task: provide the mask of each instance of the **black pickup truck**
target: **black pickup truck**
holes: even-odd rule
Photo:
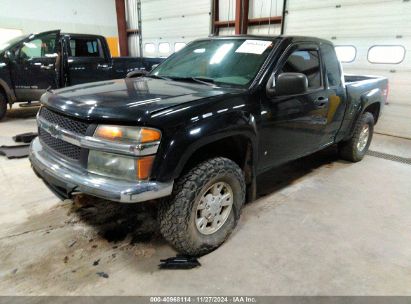
[[[191,255],[201,255],[211,251],[223,243],[235,227],[244,203],[254,199],[256,191],[256,177],[263,172],[288,161],[313,153],[337,143],[342,158],[356,163],[363,158],[371,142],[374,125],[378,120],[387,95],[387,79],[380,77],[354,76],[344,77],[331,42],[311,37],[280,36],[276,37],[236,36],[232,37],[215,37],[194,41],[167,59],[146,76],[78,85],[45,93],[41,99],[43,105],[37,117],[39,137],[31,143],[30,158],[34,170],[57,196],[65,198],[82,193],[124,203],[134,203],[158,199],[160,229],[164,237],[180,252]]]
[[[103,36],[83,34],[64,34],[57,30],[37,34],[26,35],[15,38],[0,46],[0,120],[5,116],[8,103],[11,107],[14,102],[26,102],[37,101],[46,90],[64,87],[77,84],[125,77],[130,71],[143,70],[149,71],[153,65],[160,63],[162,59],[153,58],[111,57],[107,42]]]

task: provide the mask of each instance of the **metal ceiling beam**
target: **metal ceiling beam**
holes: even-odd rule
[[[128,49],[127,28],[126,18],[125,5],[125,0],[115,0],[116,11],[117,19],[117,23],[119,40],[120,54],[122,56],[128,56],[129,52]]]

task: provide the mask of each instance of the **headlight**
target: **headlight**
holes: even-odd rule
[[[134,181],[137,180],[144,180],[148,178],[150,174],[153,161],[154,161],[154,156],[148,156],[136,158],[94,150],[90,150],[88,160],[88,171],[94,173],[101,175],[130,180]]]
[[[150,128],[133,127],[125,126],[121,126],[99,125],[94,134],[95,137],[125,143],[134,143],[139,144],[153,142],[161,140],[161,132],[158,130]]]
[[[130,180],[143,180],[149,178],[155,155],[138,157],[126,156],[113,153],[109,153],[96,150],[90,150],[88,160],[88,171],[101,175]],[[121,126],[99,125],[94,134],[95,137],[116,142],[131,144],[142,144],[159,141],[161,138],[161,131],[154,129],[137,127]]]

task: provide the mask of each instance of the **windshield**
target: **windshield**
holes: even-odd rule
[[[23,35],[16,37],[12,38],[9,40],[0,42],[0,52],[4,51],[4,50],[13,45],[17,43],[27,37],[27,35]]]
[[[230,39],[213,39],[207,40],[195,41],[185,47],[161,64],[149,74],[157,76],[171,78],[194,78],[212,81],[213,83],[220,84],[238,85],[243,86],[251,82],[258,72],[260,68],[273,48],[274,42],[262,40]]]

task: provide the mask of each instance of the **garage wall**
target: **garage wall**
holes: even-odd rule
[[[385,107],[383,116],[377,126],[376,130],[381,133],[411,138],[411,80],[411,2],[398,0],[344,0],[334,1],[312,0],[288,0],[288,13],[285,24],[285,34],[292,34],[318,36],[330,40],[336,45],[350,45],[355,47],[357,51],[355,59],[349,63],[343,63],[345,73],[377,75],[387,76],[390,82],[389,105]],[[368,50],[374,45],[403,45],[406,51],[404,60],[397,64],[376,64],[368,61]]]
[[[282,14],[283,0],[250,0],[249,5],[249,13],[248,18],[250,19],[267,17],[274,16],[281,16]],[[235,16],[236,0],[219,0],[219,21],[235,20]],[[248,27],[248,34],[255,35],[279,35],[281,31],[281,24],[271,24],[269,25],[257,25]],[[219,35],[235,35],[234,27],[224,27],[220,28]]]
[[[144,56],[151,57],[167,57],[185,44],[195,39],[210,36],[211,20],[212,0],[197,0],[193,1],[179,0],[170,1],[168,0],[141,0],[142,28],[143,52]],[[250,0],[249,13],[249,18],[257,18],[273,16],[281,16],[283,0]],[[219,21],[235,20],[235,0],[219,0]],[[248,30],[248,34],[265,35],[279,35],[281,27],[278,23],[269,25],[264,25],[250,26]],[[127,14],[128,28],[136,29],[137,19],[135,18],[137,9],[137,0],[127,0]],[[131,56],[138,56],[138,43],[137,34],[133,35],[129,35],[129,48]],[[234,27],[221,27],[218,35],[234,35]]]
[[[118,36],[117,29],[115,5],[114,0],[69,0],[43,0],[39,1],[27,0],[0,0],[0,28],[4,28],[21,30],[24,33],[33,33],[56,29],[60,29],[66,32],[100,34],[109,37]]]
[[[144,56],[151,57],[166,57],[175,51],[177,43],[177,48],[197,38],[207,37],[210,31],[211,9],[211,0],[197,0],[193,1],[179,0],[141,0],[142,29],[143,51]],[[129,40],[130,46],[131,56],[138,56],[138,40],[132,38]],[[133,2],[136,0],[128,0],[128,2]]]

